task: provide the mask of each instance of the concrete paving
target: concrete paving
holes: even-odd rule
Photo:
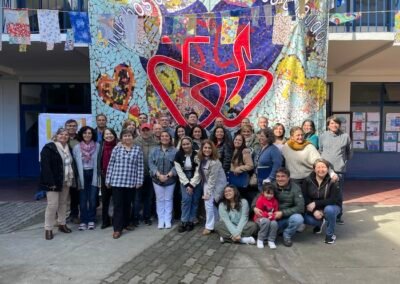
[[[78,232],[75,224],[73,234],[56,233],[52,241],[44,241],[42,223],[14,232],[0,235],[0,283],[319,283],[397,283],[400,270],[400,206],[346,205],[345,225],[337,227],[337,242],[331,246],[323,243],[324,235],[313,235],[310,228],[296,235],[293,247],[289,248],[284,247],[278,238],[278,247],[274,252],[267,248],[259,249],[254,246],[226,244],[220,244],[217,236],[213,234],[207,237],[201,236],[201,228],[197,227],[193,232],[180,234],[176,230],[158,230],[155,225],[150,227],[142,226],[134,231],[124,234],[118,241],[111,238],[112,229]]]

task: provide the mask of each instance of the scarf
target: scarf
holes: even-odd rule
[[[111,156],[112,151],[114,147],[115,147],[117,143],[116,139],[112,140],[114,141],[107,142],[109,141],[104,141],[103,148],[101,170],[102,170],[102,174],[105,175],[107,171],[108,166]]]
[[[87,144],[83,141],[79,143],[80,145],[80,150],[81,148],[83,162],[88,163],[90,162],[92,156],[96,149],[96,145],[94,141],[90,141],[90,142],[91,143]]]
[[[71,186],[73,182],[74,176],[72,166],[72,157],[69,149],[68,144],[64,146],[59,142],[54,142],[61,157],[63,161],[64,171],[64,182],[67,186]]]
[[[287,145],[292,149],[296,151],[304,150],[304,149],[307,145],[312,144],[309,141],[305,140],[301,144],[291,140],[289,140],[288,142],[287,140]]]

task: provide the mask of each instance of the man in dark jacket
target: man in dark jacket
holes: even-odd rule
[[[279,204],[279,211],[275,212],[275,219],[278,221],[279,229],[283,231],[284,245],[288,247],[292,246],[292,238],[300,226],[304,226],[304,220],[302,214],[304,211],[304,201],[301,189],[298,185],[290,181],[290,172],[285,168],[279,168],[276,173],[276,180],[273,184],[275,188],[274,194]],[[262,211],[254,207],[258,197],[253,200],[252,206],[253,210],[256,215],[262,215]]]

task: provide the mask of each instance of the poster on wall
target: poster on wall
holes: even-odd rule
[[[279,1],[233,1],[221,0],[199,1],[192,0],[178,1],[156,0],[141,1],[133,0],[99,0],[89,2],[90,29],[93,42],[89,47],[92,107],[92,114],[105,113],[108,118],[108,125],[119,132],[122,122],[127,118],[137,121],[140,112],[148,113],[151,122],[157,121],[161,114],[168,114],[176,124],[186,125],[186,115],[192,111],[198,113],[200,126],[211,129],[217,117],[221,117],[228,128],[237,128],[244,117],[249,118],[255,126],[258,116],[268,116],[271,125],[277,122],[283,123],[288,128],[301,124],[304,119],[312,119],[320,131],[325,129],[325,120],[328,10],[329,0],[307,0],[304,14],[299,15],[293,12],[298,10],[299,1],[294,1],[293,11],[288,11],[288,6]],[[131,15],[138,16],[135,28],[130,24]]]
[[[400,113],[387,113],[386,116],[386,131],[400,131]]]
[[[370,151],[380,151],[380,146],[379,141],[373,140],[375,141],[366,141],[367,149]]]
[[[357,140],[353,140],[353,149],[365,149],[365,141]]]
[[[78,130],[83,126],[93,126],[93,118],[91,114],[64,114],[44,113],[40,113],[39,116],[39,123],[38,127],[39,135],[39,154],[45,144],[51,141],[52,138],[59,128],[64,127],[66,121],[70,119],[75,119],[78,123]]]
[[[380,138],[379,123],[380,122],[373,121],[369,121],[367,122],[367,126],[366,139],[369,140],[378,140],[378,142]]]

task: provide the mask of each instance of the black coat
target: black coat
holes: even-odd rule
[[[48,191],[55,191],[59,192],[62,190],[64,178],[64,167],[62,158],[60,155],[54,142],[50,142],[44,146],[40,154],[41,159],[40,162],[41,169],[40,180],[40,185],[44,187]],[[74,173],[74,177],[77,174],[76,165],[73,159],[72,166]],[[56,186],[55,190],[50,188]],[[70,148],[71,154],[72,152]]]

